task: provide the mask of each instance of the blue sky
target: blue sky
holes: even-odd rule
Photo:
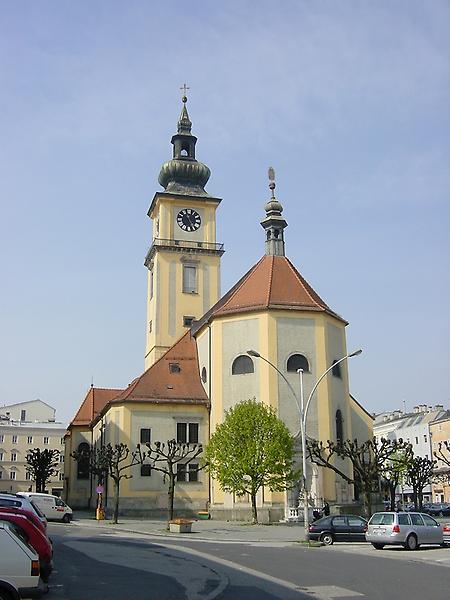
[[[93,378],[98,387],[124,387],[143,370],[146,278],[143,260],[150,243],[150,222],[145,213],[156,190],[159,167],[171,154],[170,142],[180,110],[180,86],[186,81],[190,87],[188,108],[198,140],[196,156],[212,169],[208,192],[223,198],[218,214],[218,238],[227,247],[222,264],[222,291],[226,291],[264,252],[264,236],[259,224],[267,197],[267,167],[273,165],[277,175],[277,196],[285,208],[287,255],[329,305],[351,322],[347,329],[348,348],[364,347],[364,354],[350,362],[351,391],[370,412],[440,402],[450,408],[449,371],[449,210],[450,1],[335,1],[231,2],[55,1],[0,3],[0,227],[1,285],[0,404],[40,398],[57,408],[58,420],[71,420]]]

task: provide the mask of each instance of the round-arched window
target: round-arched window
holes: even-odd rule
[[[343,422],[342,413],[340,409],[339,408],[336,412],[336,417],[335,415],[336,423],[336,439],[339,444],[342,444],[343,440]]]
[[[201,373],[201,378],[203,383],[206,383],[207,381],[207,371],[205,367],[203,367]]]
[[[249,356],[245,355],[240,355],[233,361],[232,368],[232,374],[234,375],[243,374],[254,373],[254,365],[252,360]]]
[[[307,359],[304,355],[300,354],[293,354],[288,358],[287,365],[287,372],[296,372],[301,369],[304,372],[310,372],[309,364]]]
[[[89,479],[89,458],[90,448],[89,443],[83,442],[78,445],[78,452],[79,456],[77,460],[77,479]]]

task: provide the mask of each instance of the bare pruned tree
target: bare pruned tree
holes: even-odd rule
[[[424,488],[432,481],[437,462],[426,457],[416,456],[411,462],[408,467],[406,474],[406,478],[407,484],[411,486],[413,490],[413,501],[416,510],[422,510],[423,492]]]

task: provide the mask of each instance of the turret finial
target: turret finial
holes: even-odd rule
[[[186,85],[188,84],[184,83],[182,87],[180,87],[180,90],[183,92],[182,97],[182,101],[185,105],[187,101],[187,90],[191,89]]]
[[[275,171],[273,167],[269,167],[268,172],[269,184],[269,188],[271,191],[271,198],[273,199],[275,198],[274,191],[276,186],[275,181]]]
[[[283,208],[280,202],[276,199],[274,191],[276,186],[275,179],[275,170],[271,166],[268,170],[269,188],[271,191],[271,197],[265,205],[266,217],[261,223],[262,227],[266,232],[266,238],[265,247],[267,255],[285,256],[284,230],[287,226],[287,223],[282,216]]]

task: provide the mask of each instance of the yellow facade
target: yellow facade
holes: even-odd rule
[[[439,450],[439,444],[442,443],[442,452],[450,463],[450,453],[443,444],[444,440],[450,443],[450,419],[443,419],[429,425],[432,444],[433,459],[436,460],[436,454]],[[437,470],[441,475],[438,481],[432,482],[432,502],[445,502],[450,503],[450,467],[441,461],[437,461]]]

